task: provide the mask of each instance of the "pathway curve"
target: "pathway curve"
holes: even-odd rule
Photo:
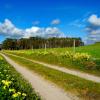
[[[8,54],[8,53],[6,54],[18,57],[25,59],[34,63],[40,64],[46,67],[47,67],[61,71],[65,73],[71,74],[85,79],[88,80],[94,81],[95,82],[100,83],[100,77],[99,76],[95,76],[84,72],[76,71],[78,70],[73,70],[62,67],[54,65],[52,65],[42,62],[34,60],[33,60],[23,57],[12,54]]]
[[[44,79],[40,76],[37,74],[32,72],[23,66],[22,66],[18,64],[14,61],[9,58],[9,57],[5,55],[0,53],[6,60],[9,64],[10,64],[20,73],[25,77],[23,78],[25,78],[30,82],[32,86],[35,90],[35,91],[39,93],[43,100],[78,100],[78,98],[77,97],[65,92],[65,91],[58,87],[54,84],[50,82],[48,82],[48,81]]]

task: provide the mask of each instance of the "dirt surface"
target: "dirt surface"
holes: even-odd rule
[[[36,92],[39,93],[39,94],[42,98],[44,100],[78,100],[78,98],[77,97],[65,92],[65,91],[58,87],[54,84],[42,78],[42,77],[35,73],[29,70],[23,66],[22,66],[18,64],[14,61],[12,60],[8,57],[3,54],[1,54],[6,60],[6,61],[14,67],[18,72],[22,74],[25,79],[29,81]]]

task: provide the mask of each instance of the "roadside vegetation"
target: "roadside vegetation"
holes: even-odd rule
[[[12,55],[6,54],[8,56],[16,62],[19,63],[19,64],[24,66],[32,71],[37,73],[46,79],[53,82],[54,83],[58,86],[62,88],[66,91],[76,95],[82,99],[87,100],[100,100],[100,83],[97,83],[83,79],[72,75],[61,72],[50,68],[48,68],[39,64],[36,64],[32,62],[19,57],[16,57]]]
[[[96,44],[88,46],[77,47],[75,52],[73,52],[73,48],[59,48],[45,49],[47,50],[42,49],[26,50],[19,50],[9,51],[5,51],[5,52],[21,56],[26,57],[30,59],[36,60],[52,64],[68,68],[73,69],[79,70],[85,72],[96,75],[100,76],[100,57],[99,53],[100,49],[100,43],[96,43]]]
[[[30,84],[25,80],[23,78],[13,67],[6,62],[2,56],[0,56],[0,100],[40,100],[40,98],[34,91]]]

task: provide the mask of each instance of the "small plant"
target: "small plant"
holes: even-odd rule
[[[91,59],[91,55],[89,55],[86,53],[75,53],[73,56],[73,60],[82,61],[87,61]]]

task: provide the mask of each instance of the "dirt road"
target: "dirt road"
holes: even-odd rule
[[[23,77],[29,81],[34,89],[35,89],[36,93],[37,91],[43,99],[44,100],[77,100],[78,98],[77,97],[73,97],[71,94],[67,93],[66,92],[55,85],[51,83],[48,81],[47,81],[37,74],[32,72],[24,67],[25,66],[22,66],[18,64],[12,60],[8,57],[3,54],[1,54],[6,60],[6,61],[14,67],[17,71],[23,75]]]
[[[100,77],[99,76],[95,76],[87,73],[74,70],[68,69],[63,67],[52,65],[42,62],[34,60],[33,60],[23,57],[12,54],[8,54],[10,55],[18,57],[25,59],[34,63],[40,64],[46,67],[47,67],[61,71],[65,73],[71,74],[85,79],[88,80],[89,80],[100,83]]]

